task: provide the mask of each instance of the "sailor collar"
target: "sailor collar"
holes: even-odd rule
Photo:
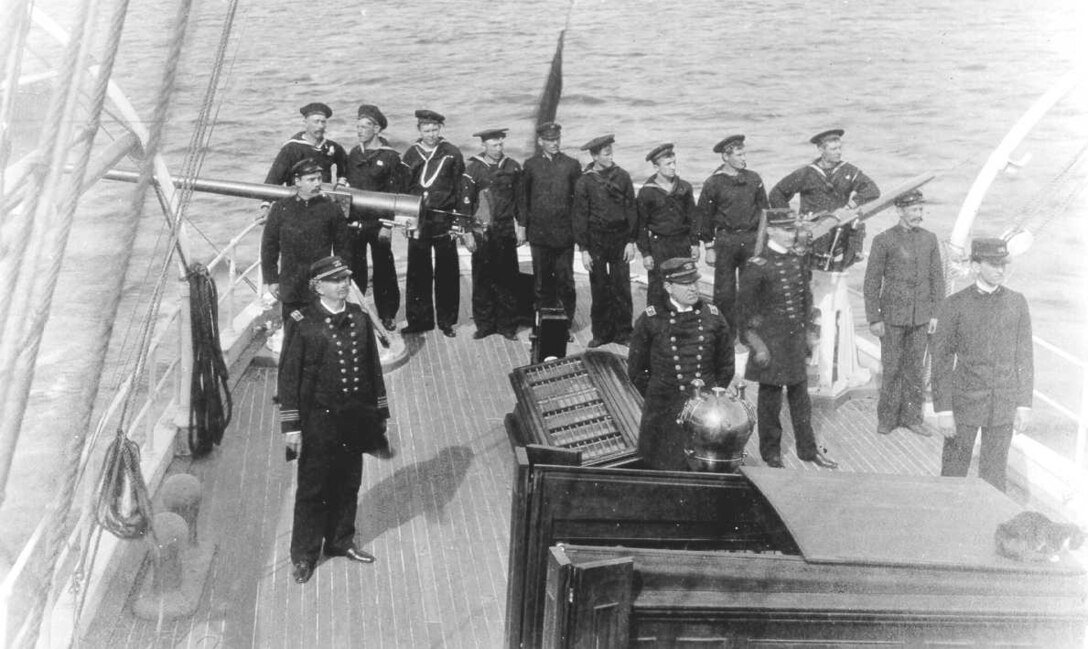
[[[818,157],[808,166],[822,175],[822,176],[829,177],[839,170],[848,163],[841,161],[833,167],[829,169],[825,169],[819,165],[821,158]]]
[[[481,153],[472,156],[470,160],[476,160],[488,166],[501,167],[510,158],[504,154],[496,161],[492,161],[487,158],[486,154]]]
[[[326,153],[331,153],[334,147],[334,143],[324,136],[319,142],[315,143],[309,141],[304,138],[305,131],[301,131],[292,136],[288,141],[288,143],[293,143],[302,144],[312,148],[315,150],[323,151],[327,149]]]
[[[643,186],[660,190],[668,194],[675,192],[678,193],[683,193],[683,184],[681,179],[678,175],[675,176],[671,187],[665,185],[660,182],[658,172],[649,177]]]
[[[746,173],[747,169],[737,169],[735,174],[730,174],[724,170],[726,169],[727,163],[723,163],[710,175],[719,175],[730,179],[739,184],[745,184],[747,180]]]

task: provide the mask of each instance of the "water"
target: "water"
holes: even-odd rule
[[[639,181],[652,173],[644,154],[661,142],[676,143],[681,175],[697,185],[721,162],[710,147],[728,133],[747,133],[749,164],[770,186],[815,155],[809,136],[830,127],[846,128],[846,157],[886,188],[926,170],[939,174],[929,187],[928,227],[945,239],[972,180],[992,149],[1030,104],[1084,56],[1088,4],[1080,0],[984,0],[900,2],[896,0],[774,1],[753,3],[581,0],[575,5],[566,39],[563,98],[559,110],[567,153],[601,133],[616,133],[615,159]],[[532,113],[568,10],[568,1],[242,3],[202,175],[260,182],[282,141],[301,127],[297,107],[317,99],[333,106],[329,136],[348,147],[354,144],[354,108],[363,101],[380,105],[391,123],[386,135],[402,151],[415,137],[414,109],[427,107],[447,115],[446,137],[470,154],[477,147],[470,134],[485,127],[510,127],[507,153],[520,160],[530,153]],[[94,317],[103,297],[96,287],[114,269],[115,212],[126,204],[129,186],[106,186],[89,198],[77,224],[46,336],[24,437],[49,430],[68,386],[80,380],[81,320]],[[1010,285],[1030,298],[1036,333],[1088,359],[1086,272],[1086,203],[1080,193],[1069,209],[1034,216],[1047,222],[1036,246],[1019,264]],[[1020,175],[999,179],[975,228],[978,235],[996,235],[1034,209],[1050,209],[1051,182],[1088,142],[1088,89],[1081,88],[1059,105],[1021,147],[1035,158]],[[197,1],[167,134],[167,160],[180,170],[221,28],[225,0]],[[150,115],[174,10],[172,0],[133,3],[115,77],[144,117]],[[255,214],[256,202],[198,196],[189,214],[213,241],[224,242]],[[150,259],[161,242],[161,221],[150,212],[129,275],[129,296],[140,294]],[[1080,386],[1069,366],[1039,357],[1039,382],[1076,405]],[[24,470],[12,484],[49,486],[51,472]],[[72,12],[68,0],[37,2],[65,24]],[[892,224],[894,216],[885,212],[870,225],[873,234]],[[120,380],[119,360],[108,372],[103,391]],[[194,257],[210,258],[210,246],[196,241]],[[139,313],[131,299],[123,309],[122,323]],[[1082,164],[1069,182],[1086,187]]]

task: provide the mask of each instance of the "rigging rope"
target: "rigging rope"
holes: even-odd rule
[[[228,373],[221,350],[218,320],[218,295],[215,283],[205,266],[197,262],[189,274],[192,331],[194,359],[191,382],[191,398],[189,416],[189,447],[195,459],[208,454],[215,445],[219,445],[232,415],[232,399],[228,381]]]

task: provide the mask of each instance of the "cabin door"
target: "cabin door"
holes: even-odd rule
[[[632,599],[633,559],[628,557],[573,564],[567,556],[561,544],[550,548],[546,587],[543,645],[544,649],[626,649],[628,645],[630,616]]]

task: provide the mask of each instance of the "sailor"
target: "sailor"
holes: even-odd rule
[[[831,129],[814,135],[809,141],[818,148],[819,157],[809,164],[794,171],[781,180],[769,193],[769,204],[776,208],[788,207],[793,195],[800,194],[800,213],[805,216],[817,213],[833,212],[842,208],[852,210],[879,197],[880,191],[876,184],[858,168],[842,160],[842,145],[843,129]],[[858,219],[853,224],[834,228],[811,244],[811,249],[820,268],[826,270],[842,270],[860,260],[864,238],[864,224]]]
[[[525,160],[520,197],[522,206],[519,212],[519,241],[525,237],[529,242],[533,265],[536,309],[562,307],[570,323],[573,323],[576,306],[576,296],[573,267],[574,243],[572,216],[575,184],[582,172],[578,161],[561,152],[561,125],[548,121],[537,128],[538,153]]]
[[[263,279],[270,293],[281,302],[285,339],[291,335],[295,321],[293,316],[313,298],[308,286],[310,264],[330,254],[342,254],[348,239],[347,223],[340,207],[331,199],[321,193],[322,169],[316,161],[307,158],[295,164],[291,172],[296,194],[277,200],[271,207],[262,232],[261,257]]]
[[[385,458],[393,456],[386,435],[389,410],[373,326],[359,305],[346,302],[352,272],[340,257],[333,256],[318,260],[310,266],[310,285],[318,298],[300,312],[297,334],[287,341],[282,357],[278,383],[281,426],[289,459],[299,459],[290,552],[295,582],[307,583],[323,550],[327,557],[343,556],[354,562],[373,563],[376,557],[356,547],[354,539],[358,494],[362,469],[362,452]]]
[[[593,348],[609,343],[628,345],[632,329],[632,301],[628,266],[636,254],[637,214],[633,185],[629,174],[613,162],[614,135],[609,134],[592,139],[580,148],[590,153],[592,160],[584,169],[575,186],[573,221],[574,238],[582,252],[582,262],[590,274],[592,338],[587,346]]]
[[[516,231],[519,192],[521,183],[521,166],[503,153],[507,128],[493,128],[474,133],[482,141],[483,151],[471,157],[467,163],[461,189],[462,211],[479,217],[482,227],[472,235],[472,310],[476,328],[474,339],[481,339],[497,332],[508,340],[517,340],[517,303],[516,284],[518,276],[517,246],[524,240],[524,229],[519,241]]]
[[[367,246],[373,259],[373,285],[375,306],[383,327],[391,332],[396,329],[396,317],[400,304],[400,295],[391,243],[392,226],[380,223],[387,215],[378,210],[353,207],[348,220],[352,232],[347,260],[360,289],[366,293],[368,280]],[[359,143],[348,153],[346,169],[347,182],[354,188],[370,191],[397,193],[403,191],[403,167],[399,155],[380,134],[388,127],[388,121],[380,109],[373,104],[360,104],[356,128]]]
[[[933,233],[920,227],[925,211],[923,194],[916,190],[897,197],[894,202],[899,216],[897,224],[874,237],[867,264],[863,289],[866,313],[871,333],[880,339],[882,379],[877,410],[877,434],[888,434],[900,427],[921,436],[930,436],[923,426],[922,408],[924,383],[923,362],[929,334],[933,333],[937,324],[936,308],[944,296],[944,276],[937,238]]]
[[[699,237],[706,245],[706,264],[714,268],[714,303],[725,316],[735,333],[737,314],[736,298],[739,273],[754,253],[761,214],[768,206],[766,190],[760,176],[747,168],[744,134],[728,135],[713,147],[714,152],[720,154],[723,162],[706,180],[701,191],[697,208],[696,227]]]
[[[1005,240],[992,238],[982,238],[971,241],[970,266],[976,277],[975,283],[945,299],[940,307],[933,347],[932,392],[940,431],[944,437],[941,476],[967,476],[975,442],[981,428],[981,446],[978,475],[999,490],[1005,491],[1007,458],[1013,434],[1024,432],[1030,421],[1033,390],[1033,350],[1031,321],[1027,301],[1023,295],[1004,286],[1010,260]]]
[[[695,394],[692,382],[697,380],[707,387],[727,387],[734,376],[734,351],[727,323],[717,308],[700,300],[697,285],[699,273],[694,260],[687,255],[666,260],[659,265],[667,298],[661,305],[649,305],[635,323],[628,360],[629,377],[644,399],[638,446],[640,456],[649,468],[663,470],[683,470],[687,468],[684,452],[684,431],[676,420],[684,404]]]
[[[810,350],[809,336],[812,325],[811,273],[803,256],[795,252],[797,219],[790,209],[770,209],[766,216],[767,245],[760,255],[750,259],[740,277],[739,306],[740,340],[750,349],[744,378],[759,384],[757,403],[757,426],[762,460],[770,467],[782,468],[780,416],[783,386],[786,390],[798,457],[822,467],[833,468],[837,466],[817,445],[811,421],[811,403],[808,391],[806,366]]]
[[[332,168],[335,164],[338,183],[345,182],[347,156],[343,147],[334,141],[325,137],[327,121],[332,115],[332,110],[325,103],[313,102],[299,108],[303,118],[304,130],[295,134],[282,145],[264,181],[267,185],[291,185],[293,181],[292,170],[295,164],[305,159],[314,159],[319,165],[322,172],[322,182],[332,183]],[[262,205],[262,212],[272,204],[266,201]]]
[[[666,298],[660,266],[665,261],[672,258],[687,257],[697,260],[699,256],[698,240],[692,231],[695,203],[691,184],[678,177],[674,145],[670,143],[657,146],[646,155],[646,160],[654,165],[655,173],[648,178],[637,194],[638,232],[637,246],[648,274],[647,304],[664,307]]]
[[[445,116],[431,110],[422,109],[415,111],[420,138],[403,154],[402,163],[405,167],[406,183],[409,193],[422,197],[422,209],[419,237],[408,240],[408,262],[406,282],[406,326],[403,333],[420,333],[434,329],[436,320],[440,330],[448,337],[454,337],[460,302],[459,267],[455,241],[450,232],[450,215],[459,207],[459,193],[464,167],[463,157],[459,149],[441,136]]]

